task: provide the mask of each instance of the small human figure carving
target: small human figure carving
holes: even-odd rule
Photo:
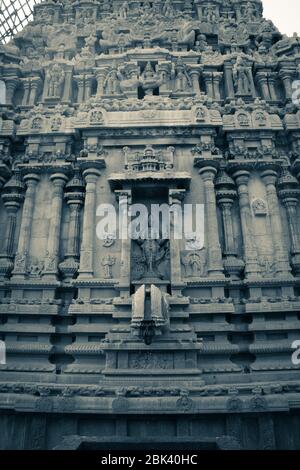
[[[183,92],[188,91],[188,88],[192,87],[192,82],[185,65],[182,61],[181,59],[178,59],[175,65],[175,68],[172,75],[175,79],[175,92]]]
[[[60,89],[64,81],[64,72],[62,68],[57,64],[54,64],[48,71],[48,97],[56,97],[54,98],[60,97],[61,90]]]
[[[240,95],[252,95],[252,87],[251,72],[245,61],[241,55],[237,59],[235,65],[233,69],[233,76],[235,88],[236,93]]]
[[[116,259],[114,256],[108,255],[104,257],[103,256],[101,263],[103,267],[104,271],[104,279],[112,279],[113,277],[112,270],[112,266],[114,266]]]

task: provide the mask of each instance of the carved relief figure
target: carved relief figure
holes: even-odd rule
[[[102,267],[103,265],[104,275],[104,279],[111,279],[113,278],[112,269],[116,261],[116,259],[114,256],[108,255],[104,257],[103,256],[101,263]]]
[[[64,82],[64,72],[62,68],[57,64],[54,64],[50,69],[49,68],[47,73],[48,81],[48,97],[55,98],[56,98],[60,97],[61,93],[61,87]]]
[[[182,265],[183,263],[185,269],[185,273],[187,277],[201,277],[205,275],[205,258],[203,253],[201,252],[192,251],[187,253],[182,256]]]
[[[175,65],[175,68],[173,72],[173,76],[175,80],[175,84],[174,91],[177,92],[184,92],[188,91],[188,88],[192,87],[192,82],[187,70],[186,66],[182,61],[181,59],[178,59]]]
[[[248,2],[244,10],[244,16],[247,20],[252,21],[256,21],[256,10],[255,5],[250,2]]]
[[[126,19],[128,15],[129,11],[129,5],[127,1],[126,1],[121,5],[118,16],[123,19]]]
[[[116,65],[114,65],[109,71],[104,82],[105,94],[110,95],[117,95],[122,94],[122,91],[120,86],[120,82],[122,79],[122,75],[120,74]]]
[[[235,90],[236,93],[240,95],[252,95],[252,87],[251,72],[248,66],[241,55],[237,58],[235,65],[233,69],[233,75]]]

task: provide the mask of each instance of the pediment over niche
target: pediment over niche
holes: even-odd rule
[[[236,111],[233,115],[223,115],[223,127],[225,131],[237,129],[236,130],[252,129],[257,130],[263,129],[276,130],[283,130],[283,126],[281,120],[279,116],[274,114],[269,114],[268,112],[261,109],[257,109],[253,111],[243,110]]]

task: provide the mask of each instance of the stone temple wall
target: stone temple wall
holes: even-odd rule
[[[81,1],[46,1],[35,7],[34,21],[0,50],[0,188],[0,339],[6,347],[6,359],[0,366],[0,449],[111,448],[157,445],[212,448],[299,449],[300,366],[292,361],[293,343],[300,339],[300,229],[299,225],[300,167],[300,111],[296,86],[300,76],[300,37],[285,38],[270,21],[263,18],[261,1],[227,0]],[[205,204],[204,247],[195,236],[178,241],[171,233],[169,239],[138,241],[96,237],[99,204],[112,204],[120,212],[134,204]]]

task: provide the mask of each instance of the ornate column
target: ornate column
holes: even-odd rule
[[[9,276],[13,268],[14,245],[17,214],[24,197],[23,193],[25,188],[22,182],[18,171],[17,170],[10,180],[5,184],[2,195],[2,199],[7,212],[7,216],[6,232],[4,238],[4,242],[2,247],[2,251],[0,255],[0,278]]]
[[[283,168],[283,172],[278,181],[278,185],[279,195],[286,210],[290,240],[291,263],[296,276],[300,276],[300,239],[298,225],[297,221],[298,217],[297,208],[299,203],[300,193],[299,184],[296,178],[289,172],[287,168]]]
[[[91,75],[86,75],[85,78],[85,89],[84,100],[87,101],[88,101],[91,96],[92,88],[92,84],[93,76]]]
[[[81,104],[84,100],[84,76],[82,75],[75,75],[74,78],[77,84],[78,88],[78,90],[77,103]]]
[[[256,75],[256,80],[260,88],[262,94],[262,98],[267,101],[271,99],[268,82],[268,76],[267,72],[258,72]]]
[[[235,179],[237,186],[239,201],[242,233],[243,235],[244,254],[245,268],[245,274],[246,278],[256,277],[261,272],[258,260],[257,250],[253,238],[253,231],[251,211],[249,197],[248,185],[250,174],[248,170],[243,169],[233,172],[233,178]]]
[[[56,279],[58,271],[59,248],[60,242],[61,217],[62,213],[63,195],[63,190],[67,180],[68,180],[67,176],[63,173],[56,172],[50,176],[53,186],[51,210],[51,215],[46,254],[43,275],[48,277],[46,278],[52,278]]]
[[[93,263],[94,241],[96,229],[95,219],[96,209],[96,183],[101,174],[97,167],[98,166],[96,162],[91,162],[88,168],[84,169],[83,174],[86,184],[86,190],[84,208],[83,228],[81,248],[80,251],[80,260],[79,277],[84,278],[89,278],[93,277]]]
[[[193,85],[193,89],[196,96],[200,96],[201,93],[199,79],[200,74],[200,70],[198,69],[190,68],[190,74]]]
[[[272,165],[268,165],[266,170],[262,171],[261,176],[265,184],[271,227],[273,241],[274,255],[276,266],[277,275],[290,277],[291,273],[291,266],[290,266],[287,253],[283,246],[283,233],[281,219],[276,187],[275,185],[278,177],[277,173]]]
[[[224,70],[225,88],[226,98],[229,99],[234,99],[235,97],[234,86],[233,82],[232,69],[232,65],[231,61],[225,61],[224,64]]]
[[[72,76],[73,72],[72,68],[68,68],[65,72],[64,91],[63,90],[62,101],[64,103],[69,103],[71,95],[72,89]]]
[[[293,71],[285,69],[281,69],[279,73],[279,77],[280,77],[283,83],[285,91],[286,99],[289,100],[291,99],[293,91],[292,89]]]
[[[212,76],[213,82],[213,87],[214,99],[219,100],[221,99],[220,94],[220,82],[222,78],[223,74],[222,72],[213,72],[213,78]]]
[[[23,208],[20,231],[19,236],[17,252],[15,258],[14,269],[12,273],[15,279],[24,279],[26,275],[27,262],[27,258],[29,253],[31,234],[31,230],[33,218],[33,214],[35,205],[36,188],[40,178],[37,173],[29,173],[22,177],[27,186]]]
[[[13,99],[15,91],[19,82],[19,79],[16,77],[10,77],[8,78],[4,77],[4,78],[6,85],[6,104],[9,105],[13,105]]]
[[[85,186],[80,174],[79,170],[75,170],[74,177],[65,185],[65,199],[68,205],[70,214],[68,234],[67,250],[63,262],[59,264],[59,269],[67,280],[73,279],[79,268],[79,256],[80,234],[80,213],[83,203]]]
[[[119,231],[121,238],[121,253],[120,274],[119,283],[120,295],[126,297],[130,296],[130,283],[131,261],[131,239],[128,235],[128,227],[123,226],[123,231],[126,231],[126,237],[124,232],[123,234],[120,226]],[[120,190],[115,192],[116,197],[119,204],[119,220],[127,220],[128,214],[128,208],[132,201],[132,194],[131,190]]]
[[[169,242],[170,256],[171,278],[171,283],[172,295],[176,294],[181,294],[181,291],[185,284],[182,282],[181,271],[181,261],[180,256],[181,244],[181,240],[177,240],[175,237],[175,226],[176,218],[174,218],[174,215],[171,215],[170,226],[170,238]],[[172,206],[178,207],[181,212],[181,205],[185,194],[185,190],[175,190],[171,189],[169,192],[169,204]]]
[[[213,81],[212,82],[213,73],[211,72],[203,72],[202,76],[203,76],[205,84],[206,92],[207,96],[211,98],[214,98]]]
[[[41,79],[38,77],[33,77],[31,80],[31,87],[28,104],[31,106],[33,106],[36,102],[37,93],[40,85],[41,85]]]
[[[96,92],[97,97],[99,97],[103,96],[104,92],[104,87],[105,79],[107,71],[106,69],[99,69],[95,71],[96,75],[97,83],[97,94]]]
[[[21,81],[23,85],[24,92],[22,100],[22,106],[27,106],[28,104],[29,99],[30,85],[30,78],[22,78]]]
[[[218,276],[219,277],[223,277],[223,272],[222,255],[219,238],[217,215],[216,195],[215,192],[214,182],[217,171],[218,164],[212,161],[203,161],[200,165],[199,173],[202,178],[204,184],[205,206],[205,224],[207,236],[208,267],[208,274],[212,277]]]
[[[275,84],[277,77],[277,76],[276,72],[269,72],[268,74],[268,78],[269,88],[271,99],[273,101],[277,101],[278,99]]]
[[[237,195],[234,182],[223,169],[218,176],[215,183],[217,200],[222,214],[224,237],[224,248],[223,253],[225,258],[224,261],[224,265],[225,273],[233,279],[240,279],[240,276],[244,268],[244,262],[238,258],[236,245],[235,243],[232,219],[232,207]]]

